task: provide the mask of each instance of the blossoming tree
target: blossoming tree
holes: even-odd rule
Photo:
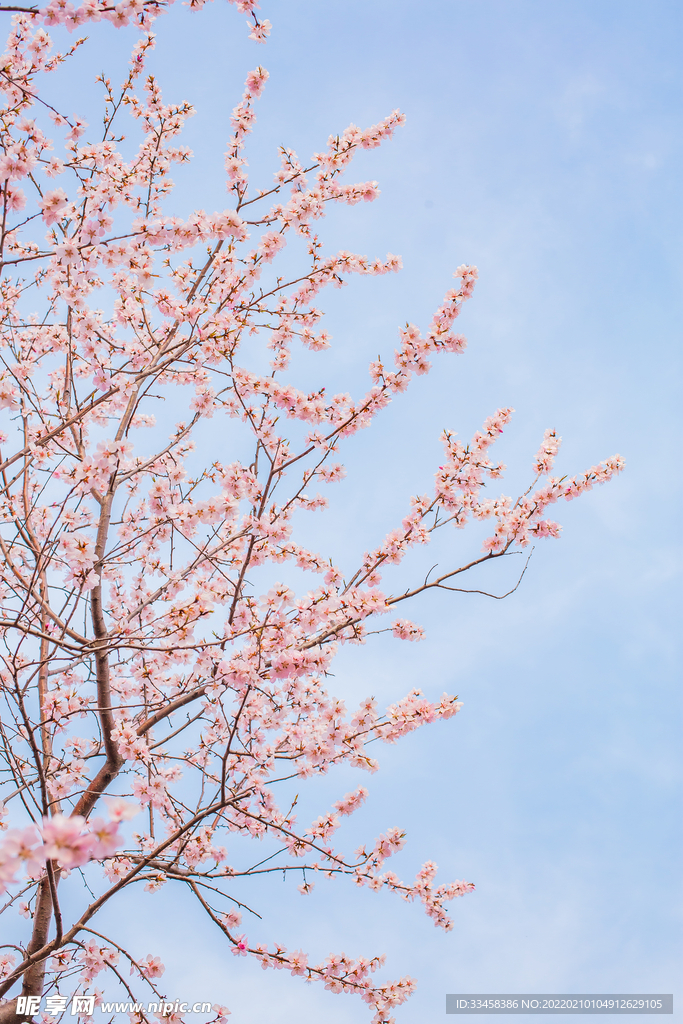
[[[169,167],[192,157],[177,141],[190,106],[166,102],[145,66],[161,4],[147,0],[87,0],[79,7],[53,0],[45,9],[4,7],[14,14],[1,68],[1,308],[0,683],[1,687],[0,892],[5,900],[0,955],[0,1021],[25,1020],[45,995],[56,1019],[68,998],[105,972],[136,1002],[145,986],[163,1006],[163,965],[156,955],[125,949],[98,928],[98,912],[130,887],[182,886],[192,893],[233,953],[361,997],[382,1024],[413,990],[413,980],[377,981],[382,956],[330,956],[319,964],[279,943],[261,946],[243,932],[235,881],[276,870],[295,877],[307,892],[316,873],[420,901],[437,927],[452,927],[444,905],[475,888],[464,880],[437,885],[431,861],[406,882],[384,865],[405,840],[399,828],[390,829],[351,854],[333,842],[334,831],[367,797],[361,785],[311,823],[297,821],[285,785],[345,764],[373,773],[372,741],[391,743],[419,726],[455,715],[461,706],[453,695],[432,702],[416,689],[384,710],[371,698],[351,710],[327,688],[328,669],[341,644],[362,644],[378,619],[400,640],[418,640],[422,630],[402,616],[402,606],[428,589],[456,589],[461,573],[560,532],[546,509],[610,478],[623,465],[618,455],[573,478],[551,476],[560,438],[548,430],[534,459],[529,489],[519,497],[483,497],[484,482],[502,475],[490,449],[513,411],[500,408],[467,445],[447,431],[432,493],[415,496],[399,526],[370,544],[359,565],[338,565],[303,543],[299,514],[326,506],[318,491],[345,475],[337,456],[347,438],[366,427],[440,353],[461,353],[466,341],[452,327],[477,278],[476,268],[462,265],[426,331],[407,325],[392,363],[370,362],[368,383],[355,395],[302,391],[291,378],[290,352],[301,345],[315,353],[331,344],[314,301],[326,285],[340,286],[350,274],[386,274],[400,269],[400,259],[325,252],[314,226],[330,203],[354,204],[377,197],[377,182],[348,183],[344,177],[357,151],[382,145],[404,121],[397,111],[370,128],[347,127],[305,166],[285,148],[273,183],[250,186],[243,150],[268,73],[260,66],[249,74],[226,147],[227,209],[177,218],[168,211]],[[103,76],[104,126],[99,132],[51,103],[42,90],[74,50],[56,54],[45,27],[101,20],[140,27],[126,80],[118,90]],[[440,529],[465,527],[473,519],[492,524],[482,551],[393,595],[382,583],[387,570]],[[228,864],[234,835],[270,842],[272,858],[259,866]],[[258,19],[253,0],[230,0],[250,18],[252,39],[264,42],[270,25]],[[306,247],[307,265],[295,273],[283,250],[298,235]],[[302,593],[281,581],[289,561],[306,575]],[[124,117],[140,144],[124,157],[119,136]],[[228,1008],[215,1006],[211,1020],[224,1021]],[[171,401],[181,420],[170,426],[167,411]],[[133,1021],[149,1019],[144,1008],[130,1014]]]

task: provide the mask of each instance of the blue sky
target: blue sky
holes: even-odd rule
[[[538,545],[521,588],[503,603],[472,595],[426,595],[409,613],[428,630],[422,645],[376,640],[341,654],[334,685],[349,703],[371,693],[388,704],[416,685],[431,695],[457,691],[464,703],[460,716],[380,751],[381,771],[370,779],[371,799],[349,826],[349,845],[395,824],[406,828],[409,844],[393,866],[405,878],[433,858],[443,879],[474,880],[478,891],[452,904],[456,928],[448,936],[436,930],[416,906],[330,882],[303,899],[292,885],[269,881],[255,902],[267,918],[263,934],[313,953],[388,954],[387,977],[417,976],[418,992],[397,1014],[398,1024],[429,1024],[444,1017],[445,992],[674,992],[681,1022],[680,929],[680,579],[680,308],[681,6],[665,0],[561,0],[431,0],[418,4],[397,0],[262,0],[274,32],[265,48],[248,42],[243,17],[221,3],[194,14],[178,6],[159,21],[154,68],[169,100],[189,99],[199,110],[185,134],[196,161],[176,172],[178,211],[226,206],[221,167],[228,121],[247,70],[261,62],[271,73],[248,156],[256,182],[270,182],[280,142],[308,157],[351,121],[365,127],[400,106],[408,122],[390,144],[360,156],[353,179],[378,179],[383,193],[376,203],[333,212],[321,232],[329,250],[343,247],[373,256],[401,253],[405,270],[396,277],[358,280],[325,298],[334,347],[315,363],[293,365],[300,378],[360,392],[369,359],[391,351],[406,320],[426,326],[460,263],[477,263],[481,279],[458,325],[470,342],[465,355],[443,359],[347,448],[348,479],[332,493],[334,509],[310,522],[310,544],[341,560],[374,543],[405,513],[409,495],[428,490],[441,453],[437,437],[445,426],[468,438],[499,405],[517,409],[498,452],[509,467],[502,490],[513,495],[529,481],[531,459],[547,426],[565,438],[557,468],[574,474],[619,451],[628,463],[621,478],[558,510],[564,537]],[[143,922],[138,896],[108,922],[163,956],[180,998],[221,1000],[240,1024],[354,1024],[367,1018],[362,1005],[233,958],[187,905],[146,897]],[[62,96],[125,53],[131,35],[95,28],[96,54],[83,52],[61,84]],[[313,816],[357,782],[351,774],[314,784],[305,798]],[[477,531],[442,538],[426,567],[478,551]],[[509,577],[495,566],[483,582],[502,589]],[[74,113],[95,103],[95,92],[73,105]]]

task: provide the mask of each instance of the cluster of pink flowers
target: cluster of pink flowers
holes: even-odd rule
[[[463,265],[456,270],[454,276],[461,279],[460,287],[447,291],[443,304],[435,313],[429,328],[424,339],[417,327],[411,324],[401,331],[401,348],[396,352],[395,363],[401,371],[413,371],[419,374],[427,373],[431,366],[427,356],[432,353],[442,351],[460,353],[466,349],[466,339],[461,335],[454,335],[449,332],[455,319],[459,314],[463,303],[471,296],[478,273],[477,268]]]
[[[259,944],[252,947],[245,935],[233,936],[223,925],[233,945],[233,954],[237,956],[251,956],[257,959],[263,969],[288,970],[293,977],[301,977],[308,981],[321,981],[326,990],[336,993],[360,994],[361,998],[374,1012],[372,1019],[373,1024],[393,1024],[395,1019],[391,1014],[394,1009],[405,1002],[414,991],[416,983],[412,978],[406,977],[394,982],[375,984],[372,975],[384,965],[385,958],[381,956],[370,958],[359,957],[353,958],[343,954],[331,954],[323,961],[317,964],[309,964],[309,955],[300,950],[288,951],[285,946],[276,944],[270,952],[267,946]]]
[[[484,550],[493,553],[507,550],[513,543],[524,547],[535,539],[543,537],[558,537],[562,528],[559,524],[543,517],[547,507],[560,499],[571,500],[585,491],[590,490],[595,483],[605,483],[624,468],[624,460],[617,455],[593,467],[582,476],[564,479],[549,477],[548,482],[530,495],[520,498],[513,504],[512,499],[504,498],[480,508],[479,515],[491,515],[495,520],[495,532],[485,541]],[[552,456],[544,455],[544,462],[548,462]]]
[[[10,884],[17,880],[17,876],[36,878],[42,873],[45,857],[39,835],[34,827],[29,827],[22,829],[15,829],[9,830],[0,842],[0,893],[5,892]]]
[[[48,4],[37,10],[34,15],[36,22],[41,22],[49,27],[61,25],[72,31],[89,22],[107,21],[117,29],[133,24],[143,29],[149,29],[160,12],[159,5],[151,0],[122,0],[114,5],[108,0],[87,0],[77,7],[68,0],[51,0]],[[250,38],[257,42],[265,42],[272,26],[267,19],[259,20],[256,16],[257,0],[227,0],[242,12],[252,16],[247,23],[250,29]],[[207,0],[190,0],[188,5],[191,10],[200,10]],[[166,6],[170,6],[175,0],[166,0]]]
[[[76,955],[76,959],[82,966],[80,977],[83,982],[90,982],[102,971],[108,967],[117,965],[121,956],[117,950],[104,946],[94,938],[83,943]]]
[[[124,838],[118,831],[119,819],[115,818],[106,822],[100,817],[86,823],[81,816],[57,814],[49,818],[44,818],[40,829],[32,825],[22,829],[9,829],[0,841],[0,894],[19,878],[37,879],[43,874],[45,862],[54,860],[61,868],[68,870],[86,864],[91,860],[109,857],[124,844]]]
[[[398,272],[401,257],[325,251],[316,229],[332,205],[375,201],[378,182],[344,180],[356,153],[386,143],[405,120],[398,110],[365,130],[351,124],[306,163],[284,146],[272,188],[252,194],[244,151],[269,74],[260,65],[250,72],[232,120],[224,161],[230,208],[175,217],[167,213],[171,167],[192,159],[179,137],[192,107],[166,100],[145,62],[156,41],[149,28],[160,6],[148,0],[52,2],[34,16],[16,15],[3,59],[0,247],[6,274],[0,283],[0,408],[8,411],[0,461],[0,630],[0,693],[11,827],[0,841],[0,891],[12,890],[5,910],[32,919],[34,948],[49,947],[51,972],[89,982],[106,969],[118,974],[122,949],[89,929],[90,916],[138,881],[152,894],[177,881],[189,888],[211,919],[223,929],[234,954],[365,999],[379,1024],[413,991],[412,979],[379,983],[372,977],[384,960],[332,956],[313,966],[305,952],[248,942],[237,910],[225,911],[234,880],[276,870],[295,877],[304,896],[319,878],[337,877],[420,904],[437,927],[453,927],[443,905],[475,888],[467,881],[437,884],[431,860],[406,884],[384,864],[405,845],[403,830],[390,827],[350,856],[343,849],[344,821],[369,795],[362,784],[302,824],[281,788],[344,766],[371,773],[378,769],[373,742],[392,743],[423,725],[452,717],[462,708],[457,696],[414,689],[382,711],[370,696],[352,708],[329,689],[334,657],[343,644],[366,644],[375,631],[418,642],[425,631],[394,607],[476,564],[560,531],[546,515],[549,504],[576,497],[622,470],[618,455],[575,477],[552,477],[560,439],[548,430],[534,461],[535,480],[521,497],[483,497],[482,488],[505,470],[490,455],[513,410],[500,408],[467,445],[447,430],[433,493],[414,496],[404,518],[351,564],[337,564],[304,542],[303,515],[327,507],[326,488],[345,477],[337,455],[347,438],[366,428],[441,353],[462,353],[467,342],[452,329],[477,280],[477,268],[462,264],[426,330],[407,323],[394,353],[370,362],[369,381],[353,394],[313,383],[304,388],[288,367],[298,346],[312,362],[334,343],[314,302],[326,286],[342,287],[351,276]],[[69,56],[54,54],[45,23],[72,27],[98,19],[142,28],[120,91],[105,77],[104,133],[37,100],[44,83]],[[461,529],[470,519],[493,522],[481,556],[394,593],[388,571],[448,524]],[[35,907],[58,886],[74,885],[73,868],[85,871],[95,901],[58,942]],[[253,868],[231,851],[235,836],[269,845],[269,855]],[[157,956],[129,960],[137,982],[152,985],[165,971]],[[29,963],[2,954],[0,993],[8,990]],[[264,41],[270,23],[257,19],[254,0],[231,0],[249,16],[253,39]],[[293,239],[304,266],[272,267]],[[146,832],[128,834],[121,825],[143,807]],[[139,145],[121,148],[120,120],[127,115]],[[39,808],[39,825],[24,815],[28,805]],[[166,427],[168,409],[177,410],[175,427]],[[110,787],[136,799],[106,797]]]

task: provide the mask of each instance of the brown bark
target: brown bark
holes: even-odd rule
[[[48,879],[46,876],[41,882],[39,888],[32,936],[27,948],[27,956],[33,955],[47,944],[53,906],[51,891]],[[24,974],[21,995],[26,996],[42,995],[47,958],[31,965]],[[0,1024],[18,1024],[29,1019],[26,1014],[16,1014],[17,997],[0,1004]]]

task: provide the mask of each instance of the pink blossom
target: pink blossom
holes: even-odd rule
[[[124,838],[117,832],[118,824],[116,820],[106,822],[101,818],[96,818],[88,823],[92,838],[91,857],[98,859],[111,857],[114,852],[124,844]]]
[[[138,966],[143,975],[148,978],[152,979],[163,976],[165,968],[159,957],[153,957],[150,953],[146,957],[138,962]]]
[[[16,959],[14,955],[10,953],[2,952],[0,955],[0,980],[10,975],[16,963]]]
[[[354,791],[349,793],[341,800],[334,804],[335,809],[342,815],[350,815],[367,799],[368,791],[364,786],[360,786]]]
[[[420,640],[424,638],[424,629],[405,619],[399,619],[394,622],[392,626],[392,632],[394,636],[400,639],[404,639],[414,641]]]
[[[91,939],[83,943],[82,948],[76,953],[76,958],[82,965],[81,977],[83,981],[89,982],[108,966],[117,964],[119,960],[119,953],[114,949],[103,946],[95,939]]]
[[[257,25],[253,27],[248,37],[259,43],[265,43],[266,39],[270,32],[272,26],[269,20],[265,19]]]
[[[103,799],[107,807],[108,812],[112,822],[117,822],[130,820],[138,814],[141,809],[139,805],[130,802],[119,797],[109,797],[105,796]]]
[[[263,67],[259,66],[253,71],[249,72],[246,81],[246,88],[254,97],[259,97],[269,77],[268,73]]]
[[[83,834],[85,820],[79,816],[68,817],[62,814],[57,814],[50,818],[44,818],[41,832],[43,839],[45,856],[49,859],[55,859],[62,867],[69,868],[77,867],[86,863],[91,859],[93,848],[97,840],[89,833]]]
[[[42,204],[43,218],[48,226],[56,222],[60,219],[60,212],[68,203],[68,197],[62,188],[44,194]]]
[[[36,878],[42,873],[45,856],[41,847],[38,833],[33,825],[23,829],[11,829],[6,832],[0,844],[0,892],[4,892],[8,885],[16,881],[16,875],[20,872],[24,873],[31,878]]]

